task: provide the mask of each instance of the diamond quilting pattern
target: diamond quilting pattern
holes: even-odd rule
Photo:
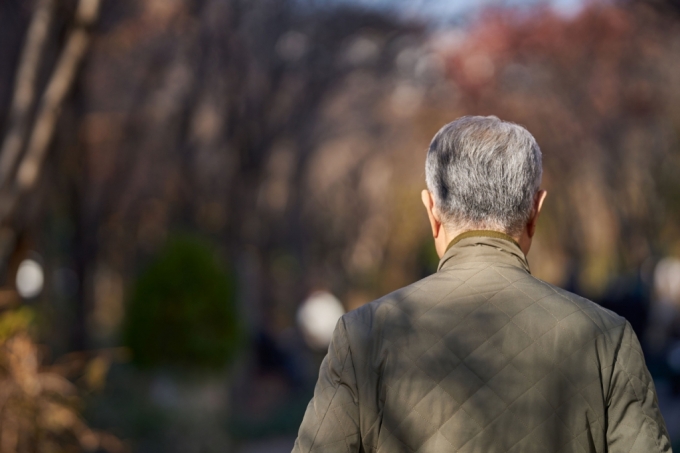
[[[400,405],[411,408],[391,433],[415,452],[429,442],[437,430],[457,449],[473,442],[476,450],[490,438],[502,436],[503,442],[490,442],[488,452],[500,447],[510,448],[541,424],[560,423],[557,408],[563,416],[573,407],[583,403],[557,405],[563,398],[555,398],[556,406],[551,405],[540,390],[556,395],[556,388],[545,389],[549,374],[565,389],[570,401],[576,401],[577,387],[559,372],[550,374],[551,369],[558,365],[559,351],[556,340],[559,336],[558,322],[580,310],[573,305],[546,301],[556,294],[551,290],[543,290],[533,297],[526,295],[527,286],[520,277],[505,278],[496,267],[486,266],[479,270],[466,269],[473,277],[458,285],[462,298],[453,291],[434,303],[428,303],[429,308],[397,323],[400,339],[394,342],[411,361],[412,370],[401,375],[386,404],[386,410]],[[439,313],[453,313],[457,313],[449,328],[442,322],[432,322],[434,328],[420,338],[414,331],[432,319],[444,319]],[[501,275],[489,292],[486,284],[481,292],[474,287],[491,279],[495,274]],[[409,308],[399,306],[400,316],[408,316]],[[445,299],[453,294],[456,304],[455,308]],[[412,432],[414,426],[420,426],[418,433]],[[543,386],[535,385],[542,380]]]
[[[483,431],[481,425],[476,422],[463,410],[459,410],[439,429],[442,434],[457,450],[469,442]]]
[[[433,424],[429,417],[429,412],[421,413],[414,409],[412,409],[398,426],[393,435],[400,441],[414,451],[418,450],[432,435],[436,433],[438,427]]]
[[[487,385],[508,405],[517,400],[522,395],[526,393],[532,387],[532,383],[528,380],[526,376],[518,370],[512,364],[508,364],[501,372],[497,374],[488,381]]]
[[[421,326],[442,337],[464,321],[469,315],[479,307],[479,300],[469,299],[466,302],[460,301],[453,306],[441,302],[435,305],[426,312],[421,315],[416,322],[418,326]]]
[[[533,299],[527,297],[525,293],[513,285],[504,287],[502,292],[495,294],[490,300],[496,307],[511,317],[515,316],[535,303]]]
[[[422,356],[433,346],[442,339],[428,330],[422,329],[412,329],[409,331],[403,333],[395,339],[394,344],[399,350],[401,354],[406,355],[413,361],[417,361]]]
[[[608,442],[611,452],[619,441],[632,453],[668,451],[664,427],[653,401],[653,385],[640,367],[639,343],[629,334],[624,320],[588,301],[536,280],[502,250],[505,245],[494,243],[495,259],[476,260],[473,251],[451,260],[435,275],[346,315],[336,334],[338,346],[328,352],[337,355],[320,374],[318,393],[303,421],[295,451],[399,453],[490,452],[605,452],[608,443],[604,430],[610,399],[627,383],[621,394],[639,400],[638,432],[634,435],[623,434]],[[347,345],[348,360],[341,360],[344,341]],[[613,383],[603,381],[603,376],[613,376]]]
[[[490,338],[486,342],[495,349],[495,350],[509,358],[513,358],[532,344],[532,340],[526,332],[519,328],[516,324],[509,322],[498,332],[490,336]]]
[[[464,359],[488,340],[490,336],[497,332],[507,324],[512,319],[493,305],[485,302],[469,314],[455,327],[449,332],[444,335],[443,340],[450,351],[458,357]]]
[[[468,398],[462,406],[463,410],[482,427],[486,427],[506,410],[507,406],[503,400],[498,397],[488,386],[482,386]]]
[[[462,404],[476,392],[484,386],[484,382],[465,365],[462,364],[457,367],[438,384],[454,400],[458,403]]]
[[[528,430],[533,430],[546,420],[548,417],[554,413],[554,408],[546,399],[535,387],[531,386],[528,390],[523,393],[512,402],[508,407],[511,414],[521,419]]]
[[[442,341],[439,341],[420,356],[416,361],[416,365],[428,375],[435,383],[439,383],[455,368],[462,362],[456,355],[452,354]],[[442,357],[446,357],[448,360],[442,360]]]
[[[417,404],[421,401],[424,396],[436,386],[430,377],[417,367],[411,365],[400,379],[393,383],[387,384],[385,407],[389,409],[393,413],[391,424],[395,425],[400,423]]]
[[[515,315],[511,320],[534,341],[553,328],[558,322],[556,318],[537,303],[533,303],[524,310]]]
[[[494,345],[486,341],[475,350],[474,353],[469,354],[464,360],[465,365],[476,375],[485,382],[487,382],[494,377],[497,376],[510,361],[508,357],[500,352]]]
[[[415,412],[422,414],[424,418],[437,427],[441,427],[460,408],[460,404],[451,398],[449,394],[440,386],[435,386],[414,408]]]

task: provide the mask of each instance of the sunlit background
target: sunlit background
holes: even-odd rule
[[[680,447],[680,3],[676,0],[581,1],[369,0],[5,0],[0,3],[0,385],[0,453],[51,451],[280,453],[290,451],[336,321],[344,313],[435,271],[438,263],[419,193],[424,187],[424,157],[429,140],[442,125],[465,114],[492,114],[527,126],[543,150],[548,199],[529,261],[534,275],[589,298],[627,317],[640,337],[676,450]]]

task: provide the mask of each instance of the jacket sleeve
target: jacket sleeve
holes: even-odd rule
[[[607,412],[607,437],[608,451],[612,453],[648,453],[672,451],[666,426],[659,409],[657,397],[653,382],[646,366],[639,342],[629,323],[626,322],[613,369]]]
[[[313,398],[307,408],[292,453],[322,452],[327,453],[344,452],[351,453],[360,451],[359,408],[356,378],[344,318],[341,318],[336,326],[328,352],[321,365],[318,379]]]

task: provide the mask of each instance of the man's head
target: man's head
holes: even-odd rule
[[[521,126],[494,117],[468,116],[457,119],[441,128],[430,143],[426,163],[426,179],[428,190],[423,191],[423,201],[428,211],[438,252],[442,255],[449,241],[458,234],[471,230],[491,230],[503,232],[517,239],[524,252],[528,253],[545,192],[539,189],[542,173],[541,151],[532,135]]]

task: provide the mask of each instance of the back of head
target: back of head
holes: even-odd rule
[[[532,135],[524,128],[516,124],[503,121],[494,116],[465,116],[445,125],[433,138],[428,151],[426,163],[426,180],[429,191],[433,194],[435,205],[447,228],[460,231],[475,229],[483,229],[501,231],[512,235],[520,232],[531,215],[534,197],[540,185],[542,174],[542,164],[541,151]]]

